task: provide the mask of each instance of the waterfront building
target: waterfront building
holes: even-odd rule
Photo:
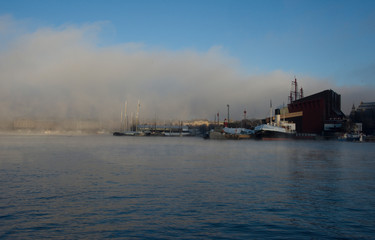
[[[362,123],[362,130],[365,134],[370,135],[374,135],[375,133],[375,102],[361,102],[357,109],[355,109],[354,104],[352,110],[349,117],[353,123]]]
[[[210,125],[210,122],[206,119],[194,119],[196,120],[184,121],[184,125],[188,125],[194,127],[198,127],[203,125],[207,125],[206,126]]]
[[[302,112],[300,116],[289,119],[296,123],[296,127],[297,133],[304,133],[315,134],[330,135],[328,134],[344,131],[345,116],[341,109],[341,96],[332,90],[327,90],[305,97],[292,101],[288,104],[288,108],[289,114],[293,113]]]

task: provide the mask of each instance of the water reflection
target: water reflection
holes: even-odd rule
[[[105,238],[110,237],[142,239],[147,238],[226,238],[245,239],[270,237],[281,238],[330,238],[371,237],[375,232],[373,224],[375,213],[375,178],[373,174],[375,164],[370,157],[374,152],[370,144],[350,145],[345,143],[321,142],[206,141],[193,138],[114,138],[109,136],[39,137],[0,138],[0,174],[0,194],[0,217],[5,224],[0,226],[1,238],[43,238],[47,237],[86,238]]]
[[[292,202],[294,202],[294,213],[298,213],[297,219],[304,219],[298,224],[306,224],[308,228],[324,233],[328,237],[338,236],[348,238],[354,236],[346,229],[350,226],[360,226],[359,219],[348,218],[345,210],[361,197],[352,193],[358,192],[358,189],[350,189],[351,185],[359,183],[357,176],[349,173],[355,169],[363,171],[358,160],[352,157],[353,153],[358,154],[360,150],[356,149],[351,146],[335,142],[324,142],[324,144],[313,143],[306,147],[300,147],[289,152],[290,166],[290,178],[289,194]],[[360,212],[364,210],[362,206],[356,206],[353,210]],[[362,212],[362,215],[365,220],[365,212]],[[367,154],[365,151],[361,154]],[[370,207],[369,203],[365,204]],[[370,225],[368,221],[366,225]]]

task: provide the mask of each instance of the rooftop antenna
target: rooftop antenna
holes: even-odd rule
[[[298,92],[297,88],[298,90],[298,85],[296,77],[295,78],[295,79],[292,83],[292,87],[294,84],[294,101],[297,100],[298,96]]]
[[[294,101],[298,100],[299,98],[303,98],[303,88],[300,89],[300,92],[298,92],[298,85],[296,77],[294,77],[294,81],[292,81],[292,90],[290,92],[289,98],[289,102],[292,103]]]

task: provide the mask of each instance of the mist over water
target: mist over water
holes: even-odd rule
[[[248,141],[209,141],[198,138],[169,138],[115,137],[102,135],[88,136],[1,136],[0,137],[0,220],[0,239],[80,238],[89,239],[116,238],[138,239],[201,238],[205,239],[240,239],[271,238],[302,239],[306,238],[327,239],[371,239],[375,233],[375,204],[374,149],[372,143],[356,143],[329,141],[288,141],[284,142]]]
[[[0,49],[0,120],[12,120],[20,118],[64,120],[68,119],[91,120],[118,120],[124,101],[128,100],[128,114],[135,113],[138,99],[141,99],[141,118],[146,119],[154,119],[155,115],[161,119],[171,119],[186,120],[200,118],[207,118],[212,120],[218,111],[225,115],[227,103],[231,106],[231,115],[233,119],[241,119],[245,108],[250,118],[262,118],[268,115],[270,98],[276,107],[287,103],[290,89],[295,73],[276,69],[268,73],[248,73],[241,68],[241,63],[236,59],[228,55],[222,46],[213,46],[205,51],[199,51],[192,49],[185,49],[174,51],[146,46],[139,43],[127,43],[109,46],[100,46],[100,33],[105,23],[96,23],[79,26],[65,26],[53,28],[40,28],[27,32],[22,30],[22,25],[10,17],[1,17],[0,22],[0,39],[4,47]],[[366,86],[339,86],[331,79],[319,79],[309,76],[296,76],[305,92],[305,96],[330,88],[342,94],[343,112],[348,113],[353,103],[361,101],[370,101],[374,88]]]

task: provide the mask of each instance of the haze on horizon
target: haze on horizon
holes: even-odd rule
[[[188,46],[177,49],[147,44],[143,42],[132,42],[126,41],[103,45],[103,38],[116,29],[111,23],[102,20],[75,24],[67,22],[60,25],[36,24],[32,27],[22,19],[17,19],[10,14],[0,15],[0,120],[22,118],[57,119],[88,119],[111,120],[118,119],[125,100],[128,102],[128,114],[135,112],[138,98],[141,102],[141,119],[152,119],[156,114],[159,119],[178,119],[185,120],[201,118],[213,119],[216,113],[226,114],[226,105],[230,105],[232,119],[241,119],[244,108],[249,118],[262,118],[268,115],[270,99],[276,107],[287,103],[292,80],[296,77],[306,96],[328,89],[332,89],[341,95],[343,113],[348,114],[353,104],[357,106],[362,101],[375,101],[373,95],[375,88],[373,77],[374,70],[370,68],[367,75],[372,79],[362,82],[341,82],[333,76],[318,76],[302,70],[293,71],[286,69],[260,70],[255,66],[245,69],[242,60],[231,53],[226,46],[213,43],[208,48],[200,49]],[[375,66],[375,60],[363,66]],[[372,33],[368,37],[373,39],[375,30],[371,29]]]

